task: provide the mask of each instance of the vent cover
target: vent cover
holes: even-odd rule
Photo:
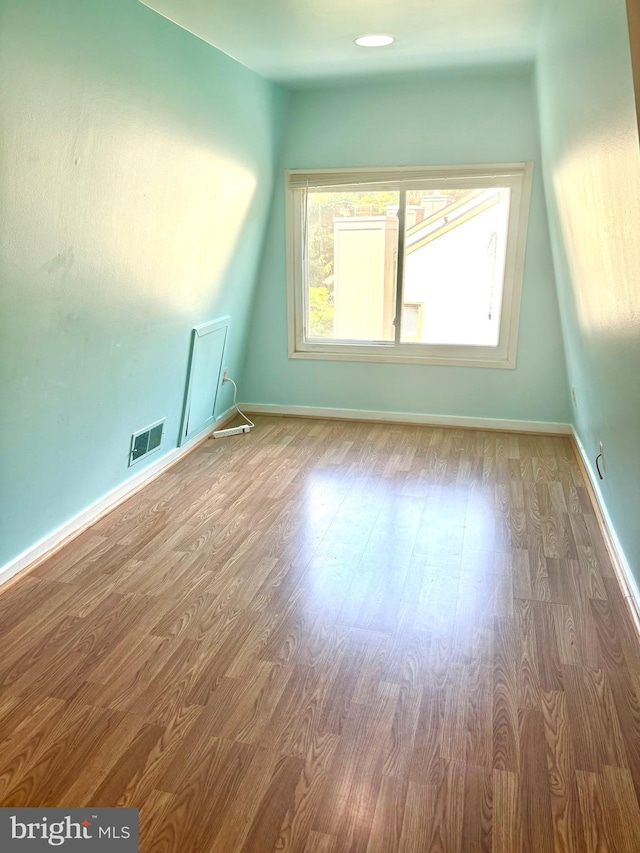
[[[158,450],[161,445],[163,434],[165,418],[153,424],[138,431],[132,435],[129,459],[129,466],[134,464],[147,455]]]

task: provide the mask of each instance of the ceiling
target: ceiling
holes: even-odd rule
[[[292,85],[323,79],[463,66],[525,61],[533,58],[543,0],[140,0],[148,6],[265,77]],[[386,48],[358,48],[352,40],[362,34],[383,32],[396,36],[396,44]]]

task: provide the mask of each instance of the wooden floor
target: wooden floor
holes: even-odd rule
[[[309,853],[460,851],[532,851],[640,851],[640,650],[568,439],[445,429],[258,417],[254,433],[205,445],[0,596],[0,804],[15,806],[139,806],[143,852],[302,851]]]

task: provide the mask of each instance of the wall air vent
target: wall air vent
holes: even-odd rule
[[[160,448],[163,436],[164,424],[166,418],[164,418],[136,432],[132,435],[130,452],[129,457],[129,466],[134,464],[144,457],[156,451]]]

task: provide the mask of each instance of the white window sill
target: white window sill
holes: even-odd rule
[[[422,347],[420,352],[413,352],[409,349],[382,345],[377,347],[354,347],[350,346],[307,344],[289,352],[289,357],[295,359],[327,360],[384,363],[421,364],[447,366],[510,369],[516,369],[515,357],[498,354],[494,351],[490,353],[476,351],[472,354],[467,352],[455,352],[448,348],[448,352],[425,352]]]

